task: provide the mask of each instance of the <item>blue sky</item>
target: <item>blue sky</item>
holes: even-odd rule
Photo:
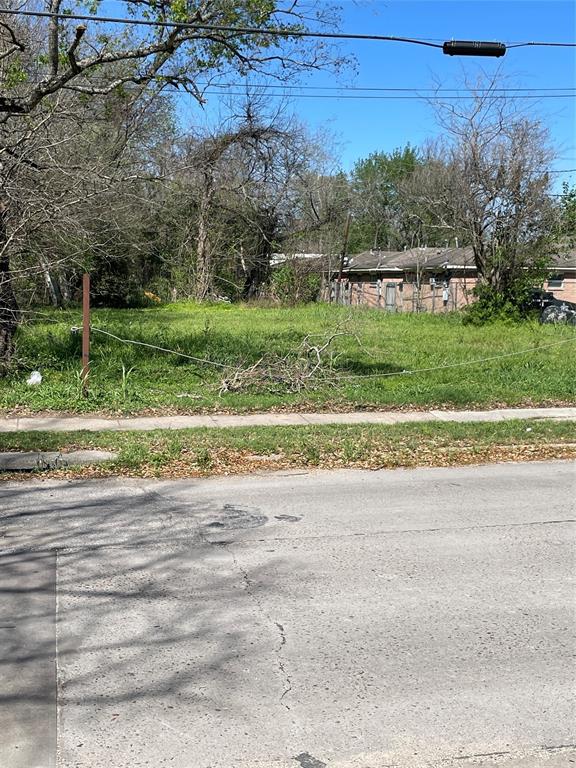
[[[443,40],[454,39],[494,40],[506,42],[539,41],[575,42],[576,38],[576,3],[559,0],[529,1],[521,0],[427,0],[416,2],[409,0],[345,0],[341,5],[341,31]],[[346,86],[426,89],[440,82],[443,88],[460,88],[465,77],[475,79],[481,67],[489,75],[499,68],[508,88],[576,88],[576,48],[522,48],[510,50],[500,59],[448,57],[438,49],[392,42],[347,41],[341,44],[342,53],[356,58],[356,72],[344,72],[339,76],[318,72],[302,81],[306,86]],[[406,144],[418,145],[439,133],[431,107],[424,100],[316,98],[293,98],[292,110],[313,129],[326,128],[338,139],[338,160],[346,171],[358,160],[377,150],[389,151]],[[576,137],[575,92],[572,98],[523,99],[521,103],[530,116],[540,119],[549,128],[560,157],[554,166],[558,169],[576,168]],[[201,117],[191,103],[183,112],[194,122]],[[563,179],[576,183],[576,173],[556,175],[558,188]],[[207,110],[208,116],[219,106],[217,97],[212,97]],[[334,91],[319,92],[314,90],[301,92],[317,96],[321,93],[336,95]]]
[[[450,0],[446,2],[398,0],[384,2],[346,2],[343,6],[342,26],[346,31],[426,38],[513,41],[535,40],[576,41],[576,5],[572,2],[530,2],[491,0],[482,2]],[[475,79],[481,68],[491,75],[497,68],[513,87],[537,88],[576,87],[576,49],[542,48],[522,48],[509,50],[502,59],[449,57],[437,49],[399,43],[356,42],[345,45],[357,57],[357,73],[353,80],[355,86],[429,88],[439,81],[446,88],[461,87],[464,76]],[[327,121],[345,142],[343,159],[345,166],[375,150],[389,150],[408,142],[418,144],[428,137],[438,133],[431,108],[426,102],[410,100],[362,100],[302,99],[297,102],[298,113],[313,126]],[[523,100],[523,104],[531,104],[530,114],[540,118],[549,126],[555,140],[562,148],[561,157],[572,158],[573,163],[562,167],[576,167],[575,99]],[[325,75],[314,78],[320,85],[331,81]]]
[[[355,57],[356,67],[336,75],[319,71],[301,80],[303,88],[291,90],[308,97],[292,97],[288,108],[313,131],[327,131],[335,140],[335,164],[349,171],[355,162],[375,151],[391,151],[408,143],[417,146],[440,133],[432,107],[423,99],[338,98],[339,95],[360,96],[358,92],[313,89],[343,87],[430,89],[439,84],[444,88],[461,88],[465,79],[475,80],[482,70],[489,75],[499,69],[506,87],[542,89],[576,88],[576,48],[529,47],[508,50],[503,59],[448,57],[439,49],[394,42],[344,41],[339,45],[342,55]],[[576,2],[570,0],[340,0],[341,16],[339,31],[362,34],[378,34],[443,41],[451,39],[492,40],[503,42],[543,41],[576,42]],[[518,102],[530,117],[539,119],[549,130],[559,157],[553,169],[576,169],[576,89],[569,98],[522,99]],[[178,112],[184,127],[188,128],[214,122],[222,111],[222,98],[212,94],[205,109],[201,109],[191,96],[180,95]],[[576,186],[576,171],[554,175],[558,192],[564,179]],[[116,0],[103,0],[100,13],[117,14],[120,3]],[[313,5],[320,5],[321,0],[306,0]]]

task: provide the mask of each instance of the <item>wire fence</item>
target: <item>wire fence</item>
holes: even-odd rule
[[[333,382],[342,382],[356,380],[376,379],[406,376],[411,376],[459,368],[471,367],[497,361],[536,353],[549,349],[576,342],[576,330],[570,337],[545,344],[539,344],[518,350],[473,359],[454,362],[445,362],[438,365],[384,372],[356,374],[334,374]],[[134,339],[125,338],[99,327],[91,326],[89,331],[109,338],[119,343],[138,346],[147,349],[176,356],[203,365],[223,371],[238,370],[239,364],[225,363],[193,355],[174,349]],[[32,314],[41,316],[46,321],[60,324],[67,323],[68,318],[55,319],[44,313],[32,310],[19,310]],[[81,328],[77,326],[70,326],[70,332],[80,332]]]
[[[411,369],[404,369],[399,371],[362,374],[338,375],[334,378],[340,381],[359,379],[387,378],[397,376],[406,376],[477,365],[499,360],[533,353],[567,344],[576,342],[576,331],[571,337],[547,344],[541,344],[515,351],[470,360],[448,363],[444,363],[440,365]],[[139,341],[122,338],[102,329],[92,327],[91,331],[103,334],[123,343],[134,344],[195,361],[204,364],[222,369],[231,370],[237,369],[238,365],[226,364],[193,356],[178,351]]]

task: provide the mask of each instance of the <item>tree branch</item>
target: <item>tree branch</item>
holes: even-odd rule
[[[84,34],[86,31],[86,25],[79,25],[76,29],[74,40],[67,52],[67,58],[70,65],[70,70],[76,75],[81,72],[76,59],[76,52]]]

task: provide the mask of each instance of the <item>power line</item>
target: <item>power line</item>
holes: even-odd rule
[[[273,92],[268,91],[265,96],[272,97],[284,97],[308,99],[378,100],[434,100],[434,96],[402,95],[351,95],[296,93],[295,92],[285,93],[281,91]],[[546,94],[500,95],[496,94],[490,98],[497,100],[517,100],[526,99],[530,100],[549,99],[576,99],[576,94]],[[245,95],[238,91],[219,91],[205,90],[202,95],[212,95],[242,97]],[[448,100],[453,101],[472,100],[476,96],[454,95],[441,95],[438,100]]]
[[[521,43],[507,44],[507,48],[516,48],[532,46],[542,46],[565,47],[576,47],[576,43],[550,42],[525,42]]]
[[[557,92],[567,92],[576,94],[576,87],[572,86],[542,87],[493,87],[475,89],[439,87],[417,87],[413,86],[401,87],[344,85],[334,86],[281,83],[281,87],[278,83],[221,82],[197,80],[196,85],[201,88],[229,88],[259,91],[280,88],[287,90],[343,92],[366,92],[432,94],[443,93],[485,95],[500,93],[506,94],[527,93],[531,94]],[[109,78],[90,76],[90,83],[110,83]],[[28,69],[41,81],[42,68],[34,67]]]
[[[393,36],[341,33],[319,32],[286,28],[279,28],[241,27],[225,25],[201,24],[189,22],[163,21],[117,17],[106,17],[82,14],[15,10],[0,8],[0,15],[15,15],[39,18],[44,18],[126,24],[134,26],[143,26],[176,29],[183,29],[211,32],[228,32],[243,35],[267,35],[279,37],[294,38],[344,39],[404,42],[442,49],[442,45],[427,40]]]
[[[471,366],[543,350],[576,341],[576,334],[569,338],[547,344],[532,347],[507,353],[453,363],[446,363],[441,365],[415,369],[373,374],[336,375],[335,380],[340,381],[358,379],[388,378],[394,376],[412,375],[422,373],[435,372],[448,369]],[[102,329],[91,327],[91,331],[101,333],[123,343],[138,345],[175,355],[218,368],[232,370],[238,367],[231,365],[196,357],[174,350],[160,347],[152,344],[134,340],[121,338]]]
[[[294,89],[320,91],[347,91],[358,92],[362,91],[377,92],[396,92],[419,93],[429,92],[434,93],[469,93],[469,89],[460,88],[398,87],[352,86],[347,85],[337,86],[319,86],[282,84],[283,89]],[[567,91],[576,92],[576,87],[535,87],[531,88],[484,88],[473,91],[479,94],[529,92],[536,92]],[[254,88],[255,90],[277,88],[277,84],[265,83],[261,84],[197,82],[199,86],[219,88]]]
[[[407,99],[422,100],[470,100],[484,96],[499,100],[542,99],[576,99],[576,88],[538,88],[484,89],[471,93],[465,89],[405,88],[337,86],[313,86],[270,83],[247,86],[241,83],[207,83],[199,81],[195,84],[201,89],[206,88],[201,94],[224,96],[244,97],[247,91],[265,91],[267,96],[274,97],[331,99],[366,99],[370,100],[389,99],[403,100]],[[85,81],[75,82],[63,87],[73,90],[78,87],[101,84],[109,84],[110,79],[101,77],[88,77]],[[36,84],[43,81],[39,70],[35,70],[35,78],[28,78],[26,82]],[[223,88],[234,88],[239,90],[227,92]],[[300,93],[295,91],[312,91],[315,93]],[[268,89],[281,89],[273,93]],[[571,91],[568,93],[555,93],[558,91]],[[350,91],[355,95],[347,95]],[[375,96],[371,92],[379,92]]]
[[[12,15],[28,17],[85,21],[176,29],[185,29],[212,32],[226,32],[249,35],[267,35],[279,37],[306,38],[403,42],[443,49],[443,44],[433,42],[429,39],[420,39],[405,37],[368,34],[360,34],[337,32],[320,32],[287,28],[245,27],[187,22],[140,19],[120,17],[106,17],[84,14],[16,10],[4,8],[0,8],[0,15]],[[576,47],[576,42],[539,41],[513,43],[507,47],[513,48],[532,46],[561,47]]]
[[[91,326],[90,330],[93,332],[100,333],[109,337],[119,342],[127,344],[132,344],[164,352],[204,364],[224,369],[230,369],[235,367],[233,366],[193,356],[174,350],[162,347],[152,344],[135,340],[122,338],[105,330]]]

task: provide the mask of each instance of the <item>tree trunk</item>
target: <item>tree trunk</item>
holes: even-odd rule
[[[246,276],[242,294],[242,298],[246,300],[256,296],[260,288],[267,280],[269,276],[272,245],[277,227],[277,217],[272,213],[266,211],[260,220],[260,236],[255,256],[248,268],[246,272]]]
[[[51,304],[55,307],[62,307],[64,302],[58,279],[53,276],[50,270],[50,266],[44,257],[40,256],[40,265]]]
[[[198,224],[196,248],[196,274],[194,294],[197,300],[202,301],[214,294],[214,281],[212,257],[209,230],[209,220],[214,189],[213,179],[208,176],[205,180],[205,186],[200,204],[198,214]]]
[[[71,293],[69,281],[68,276],[64,271],[61,271],[58,278],[58,283],[62,302],[62,306],[66,306],[70,304],[71,298]]]
[[[269,273],[270,254],[259,253],[248,270],[242,294],[242,298],[246,300],[255,298],[260,288],[267,280]]]
[[[4,202],[0,200],[0,373],[5,373],[11,361],[14,350],[14,335],[18,324],[19,310],[13,288],[8,249],[7,222],[7,208]]]

